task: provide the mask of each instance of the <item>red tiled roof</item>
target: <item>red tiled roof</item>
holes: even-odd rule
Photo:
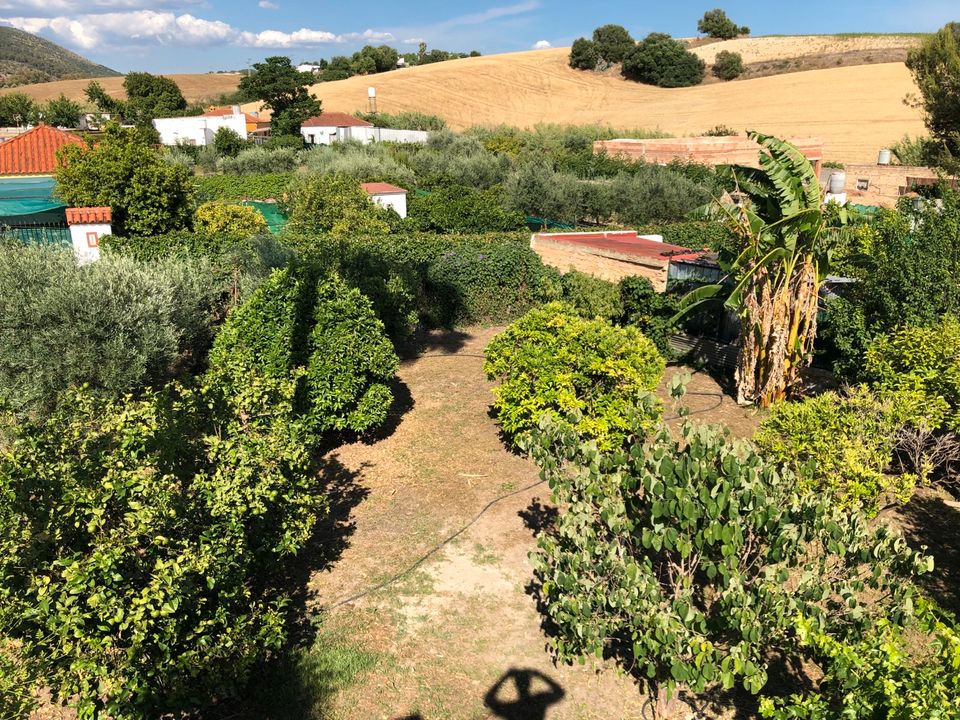
[[[26,132],[0,144],[0,175],[29,175],[50,174],[56,169],[56,154],[58,149],[66,145],[84,145],[83,139],[78,135],[46,125],[40,125]]]
[[[303,122],[301,126],[310,127],[373,127],[373,124],[355,117],[349,114],[340,112],[322,112],[320,115],[312,117]]]
[[[605,232],[569,233],[541,233],[536,236],[542,240],[567,244],[628,255],[664,260],[677,259],[688,259],[692,253],[691,249],[639,236],[636,231],[609,231]]]
[[[202,114],[203,117],[219,117],[233,115],[233,109],[230,107],[216,107]],[[269,120],[260,117],[249,113],[241,113],[244,115],[246,123],[263,124],[269,123]]]
[[[394,194],[399,193],[406,194],[408,190],[388,183],[380,182],[369,182],[367,183],[362,183],[361,186],[369,195],[380,194]]]
[[[112,216],[111,207],[107,206],[92,207],[67,208],[66,213],[67,225],[90,224],[110,224]]]

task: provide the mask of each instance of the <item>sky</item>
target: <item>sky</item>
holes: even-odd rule
[[[606,23],[623,24],[637,39],[655,30],[679,37],[695,36],[697,19],[716,2],[625,0],[478,0],[455,2],[445,0],[175,0],[0,0],[0,22],[48,38],[90,59],[120,71],[191,72],[242,69],[271,55],[287,55],[297,62],[350,54],[366,44],[388,44],[403,52],[415,52],[420,41],[444,50],[489,54],[569,45],[576,37],[589,36],[593,28]],[[921,32],[934,30],[951,20],[960,20],[960,0],[892,0],[819,2],[727,0],[722,6],[735,22],[749,26],[754,35],[859,32]]]

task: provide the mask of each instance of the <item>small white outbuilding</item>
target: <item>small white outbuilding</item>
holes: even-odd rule
[[[374,202],[383,207],[393,209],[402,218],[407,218],[407,190],[384,182],[361,183],[362,188],[371,198]]]
[[[158,118],[153,120],[153,124],[160,136],[160,141],[162,145],[174,146],[179,144],[201,146],[212,145],[215,134],[218,130],[225,127],[232,130],[242,138],[248,138],[247,117],[238,106],[234,106],[229,114],[168,118]]]
[[[72,244],[78,264],[84,264],[98,260],[100,256],[99,242],[102,237],[112,234],[112,209],[108,206],[66,208],[67,223],[70,230]]]

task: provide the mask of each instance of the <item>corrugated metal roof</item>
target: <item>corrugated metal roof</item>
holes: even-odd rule
[[[0,175],[31,175],[52,174],[56,167],[56,152],[65,145],[83,145],[84,141],[80,136],[48,125],[40,125],[12,139],[0,144]]]
[[[367,183],[361,183],[361,187],[369,194],[397,194],[399,193],[406,194],[408,190],[385,182],[369,182]]]

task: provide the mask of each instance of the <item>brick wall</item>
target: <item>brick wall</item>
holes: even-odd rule
[[[566,243],[549,241],[535,236],[531,242],[531,246],[545,264],[555,267],[563,273],[572,269],[587,273],[611,282],[618,282],[625,277],[638,275],[647,278],[657,292],[665,292],[669,265],[667,260],[648,258],[585,247],[579,247]]]

